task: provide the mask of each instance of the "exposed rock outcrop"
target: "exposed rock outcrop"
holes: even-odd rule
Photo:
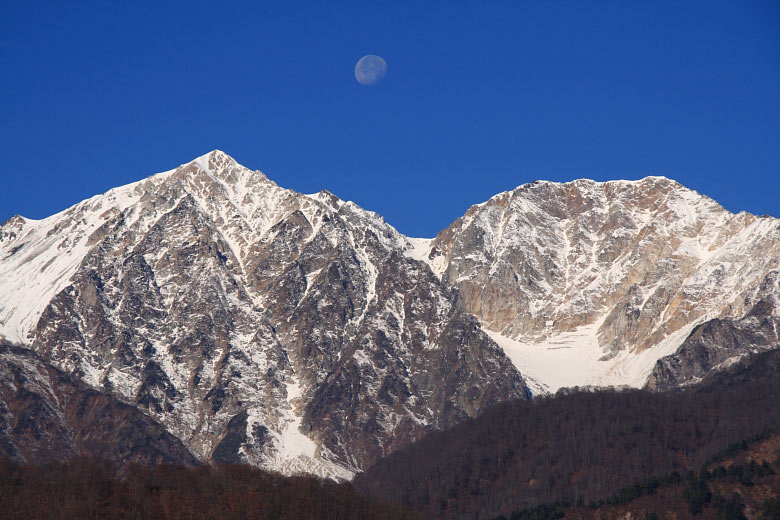
[[[168,433],[164,427],[132,406],[121,402],[111,395],[95,390],[50,365],[29,349],[0,342],[0,453],[20,462],[39,464],[55,460],[64,461],[78,455],[86,455],[116,462],[120,468],[130,463],[173,463],[193,465],[199,462],[185,447],[180,440]]]

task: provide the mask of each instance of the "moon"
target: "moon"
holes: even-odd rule
[[[383,79],[387,71],[387,64],[382,57],[375,55],[365,55],[357,63],[355,67],[355,78],[361,85],[371,86],[376,84]]]

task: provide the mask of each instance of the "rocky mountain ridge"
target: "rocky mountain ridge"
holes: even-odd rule
[[[347,479],[379,458],[433,430],[446,428],[503,401],[577,385],[648,385],[661,389],[692,383],[754,350],[776,348],[780,222],[774,218],[729,213],[713,201],[664,178],[609,182],[531,183],[476,205],[433,239],[406,238],[376,214],[325,191],[307,196],[278,186],[260,172],[247,169],[216,150],[179,167],[89,199],[39,222],[15,216],[0,227],[0,335],[30,346],[54,365],[142,410],[162,424],[202,460],[244,461],[285,472],[307,471]]]
[[[578,180],[562,184],[540,181],[518,187],[475,206],[436,237],[420,252],[444,282],[460,289],[466,307],[505,349],[521,372],[538,381],[542,391],[577,385],[615,385],[644,386],[652,372],[651,384],[670,360],[656,361],[674,355],[695,327],[718,319],[741,320],[752,315],[761,321],[764,339],[735,342],[725,338],[712,338],[716,347],[722,341],[761,349],[778,347],[777,337],[780,260],[780,219],[728,212],[714,201],[664,177],[648,177],[640,180],[599,182]],[[729,359],[711,349],[708,355],[719,359],[699,369],[681,367],[671,385],[694,382],[710,368]]]

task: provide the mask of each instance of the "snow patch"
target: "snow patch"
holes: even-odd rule
[[[316,451],[316,447],[315,443],[303,434],[300,429],[302,424],[302,417],[296,412],[296,408],[300,408],[300,401],[302,394],[300,386],[297,381],[286,381],[287,401],[291,408],[286,426],[281,435],[281,441],[278,447],[278,455],[283,459],[291,459],[302,455],[309,457],[313,457]]]
[[[600,346],[597,336],[599,323],[580,327],[573,331],[556,334],[541,342],[527,343],[510,338],[485,328],[485,332],[501,347],[517,369],[524,377],[529,388],[535,393],[553,393],[562,388],[579,386],[610,387],[626,386],[640,388],[644,386],[658,359],[674,353],[699,321],[680,329],[652,347],[639,351],[622,350],[613,356],[608,356],[609,352]]]
[[[432,243],[434,239],[406,237],[406,239],[410,246],[404,253],[408,258],[429,263],[428,256],[430,252]]]
[[[276,452],[272,459],[263,467],[288,475],[307,473],[337,480],[351,480],[356,472],[323,458],[317,454],[317,444],[301,431],[302,421],[302,416],[299,411],[302,407],[302,391],[299,382],[292,377],[286,383],[288,410],[285,414],[284,425],[281,433],[274,432]]]

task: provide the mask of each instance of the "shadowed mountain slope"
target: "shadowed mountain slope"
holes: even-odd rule
[[[123,467],[130,463],[175,463],[193,465],[199,462],[179,440],[166,431],[164,427],[132,406],[122,403],[112,396],[95,390],[55,368],[28,349],[0,342],[0,453],[20,462],[31,464],[41,464],[53,461],[66,461],[75,456],[84,455],[109,460]]]

